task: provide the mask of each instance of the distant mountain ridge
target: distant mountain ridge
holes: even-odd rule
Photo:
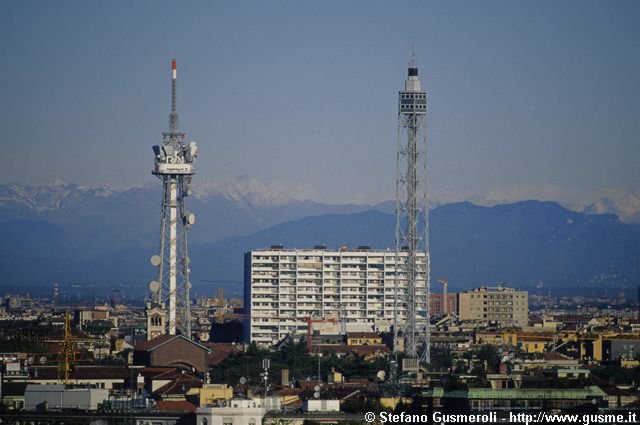
[[[34,187],[16,183],[0,186],[0,225],[17,227],[17,233],[32,234],[36,221],[56,226],[66,233],[68,241],[58,247],[63,254],[85,258],[130,248],[149,248],[157,246],[162,188],[160,183],[119,190],[107,187],[87,187],[59,181],[47,186]],[[294,199],[249,176],[243,176],[218,182],[194,185],[194,195],[187,199],[187,207],[196,214],[197,222],[190,234],[191,242],[196,243],[213,242],[227,237],[245,235],[273,225],[309,215],[327,213],[346,213],[366,210],[371,206],[351,205],[332,205]],[[5,238],[0,247],[9,249],[22,244],[14,238]],[[46,234],[42,241],[44,245],[48,244]],[[19,253],[29,254],[26,250]]]
[[[432,276],[440,278],[447,277],[453,286],[465,288],[501,282],[518,286],[532,286],[543,280],[548,287],[601,285],[607,283],[632,285],[640,280],[640,227],[622,222],[613,215],[588,215],[570,211],[553,202],[525,201],[519,203],[489,207],[482,207],[467,202],[443,205],[430,213]],[[206,265],[193,276],[202,279],[226,281],[239,281],[242,277],[242,253],[247,250],[265,248],[272,244],[282,244],[286,247],[307,248],[323,243],[330,247],[368,245],[375,249],[394,249],[394,215],[372,210],[348,215],[327,215],[308,217],[275,226],[245,237],[231,238],[216,243],[200,245],[193,251],[194,263]]]
[[[571,211],[553,202],[525,201],[486,208],[467,202],[442,205],[433,209],[430,216],[432,267],[434,277],[448,277],[452,286],[465,287],[502,281],[516,285],[531,285],[542,280],[546,286],[585,286],[614,282],[631,285],[640,281],[640,225],[623,223],[612,214],[587,214]],[[14,285],[20,289],[57,282],[88,282],[133,284],[143,292],[155,272],[148,258],[157,251],[161,188],[160,183],[120,190],[106,187],[90,188],[68,183],[57,182],[47,187],[31,187],[18,184],[0,185],[0,268],[4,285]],[[193,196],[188,199],[188,206],[198,217],[190,235],[194,289],[222,283],[238,290],[242,276],[243,252],[276,244],[301,248],[324,244],[330,247],[367,245],[381,249],[394,249],[394,203],[386,201],[375,206],[357,205],[331,205],[295,199],[251,177],[243,177],[195,186]]]

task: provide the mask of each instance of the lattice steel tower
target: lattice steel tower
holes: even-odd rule
[[[197,147],[196,142],[184,143],[185,133],[178,131],[178,114],[176,108],[176,92],[177,74],[176,59],[172,63],[172,81],[171,112],[169,116],[169,132],[162,133],[163,139],[162,146],[153,146],[155,161],[153,172],[163,183],[163,193],[160,236],[160,254],[151,258],[152,264],[158,267],[157,279],[150,282],[151,300],[153,304],[148,305],[147,310],[153,309],[165,317],[153,316],[149,321],[169,335],[173,335],[179,333],[191,339],[190,290],[191,284],[189,280],[190,266],[189,262],[187,236],[189,227],[195,223],[195,215],[187,211],[184,198],[191,194],[190,184],[195,173],[194,162],[197,155]]]
[[[409,357],[428,364],[430,360],[429,297],[430,286],[427,191],[427,139],[426,134],[427,94],[421,88],[415,55],[413,51],[404,90],[399,92],[397,145],[396,218],[396,264],[394,326],[394,351],[399,351],[399,335],[404,337],[405,351]],[[399,254],[403,251],[407,252],[406,260],[402,261]]]

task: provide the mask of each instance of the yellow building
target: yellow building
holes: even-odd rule
[[[541,335],[529,334],[527,335],[519,335],[517,344],[521,347],[524,352],[529,353],[544,353],[547,345],[553,342],[553,337],[549,335],[539,334]]]
[[[494,332],[476,331],[474,335],[475,337],[473,342],[477,345],[486,345],[484,344],[493,345],[501,345],[505,344],[503,334],[500,332]]]
[[[464,321],[489,322],[496,322],[503,325],[514,325],[520,327],[526,327],[528,324],[528,292],[524,291],[517,291],[513,288],[497,287],[481,287],[469,291],[458,293],[458,310],[459,318]]]
[[[222,400],[229,400],[233,398],[233,388],[225,384],[206,384],[201,388],[194,388],[190,390],[189,394],[194,394],[199,393],[199,400],[200,406],[208,406],[213,405],[215,401]]]
[[[403,404],[407,405],[411,404],[412,400],[411,398],[405,397],[381,397],[380,399],[380,403],[381,407],[387,409],[391,409],[391,410],[395,409],[398,404],[402,401]]]
[[[369,345],[382,344],[382,340],[381,336],[376,333],[372,332],[351,332],[347,334],[347,345],[351,346],[354,345]]]

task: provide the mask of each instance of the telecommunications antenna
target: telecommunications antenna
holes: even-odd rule
[[[166,334],[173,335],[179,334],[191,339],[191,322],[190,271],[188,249],[188,231],[196,220],[195,215],[186,208],[186,198],[192,193],[191,185],[195,172],[195,160],[198,154],[198,148],[195,142],[185,142],[185,132],[179,131],[179,118],[177,110],[177,66],[175,58],[171,66],[171,111],[169,115],[169,128],[167,132],[162,133],[162,144],[153,146],[154,166],[152,173],[162,181],[163,188],[160,229],[160,245],[159,253],[151,257],[151,264],[157,268],[157,276],[154,281],[158,282],[158,289],[151,288],[152,301],[166,310]]]
[[[149,284],[149,288],[152,293],[156,293],[159,291],[160,287],[160,283],[156,280],[152,280]]]

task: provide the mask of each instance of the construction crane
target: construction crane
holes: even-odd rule
[[[446,316],[448,313],[448,280],[449,279],[445,278],[443,279],[439,279],[438,282],[439,283],[443,285],[443,306],[442,310],[443,312],[443,316]]]
[[[218,295],[214,302],[215,306],[216,306],[214,314],[214,319],[216,323],[224,323],[224,319],[226,315],[226,302],[224,294],[225,291],[223,287],[218,288]]]
[[[61,343],[58,355],[58,381],[65,384],[70,384],[72,372],[76,372],[76,360],[75,341],[71,333],[70,316],[68,309],[65,314],[64,334],[64,338]]]

